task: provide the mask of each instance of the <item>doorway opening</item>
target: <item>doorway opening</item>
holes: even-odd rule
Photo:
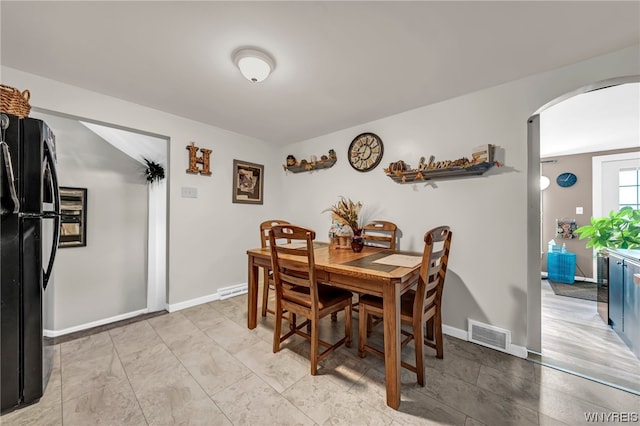
[[[168,172],[168,138],[163,136],[42,109],[34,108],[30,117],[44,120],[56,136],[60,181],[61,185],[87,188],[87,243],[85,247],[64,249],[58,257],[54,271],[54,284],[45,296],[48,314],[44,320],[45,336],[57,337],[167,309],[167,248],[168,189],[167,178],[148,183],[145,179],[146,159],[162,165]]]
[[[538,184],[542,175],[546,175],[550,180],[552,187],[558,192],[562,187],[556,178],[571,171],[566,161],[576,156],[570,152],[541,152],[544,130],[544,112],[551,108],[579,95],[623,85],[637,86],[640,76],[632,76],[598,82],[558,98],[539,109],[528,121],[528,216],[529,234],[527,259],[528,299],[528,347],[531,360],[640,395],[637,378],[618,373],[611,363],[615,356],[626,348],[624,344],[598,315],[596,302],[590,302],[557,295],[546,280],[541,280],[541,267],[544,263],[550,233],[553,238],[557,229],[556,222],[574,221],[586,224],[594,213],[590,199],[588,207],[578,202],[571,204],[571,211],[567,210],[554,216],[543,215],[541,206],[548,207],[549,201],[546,194],[543,206],[541,190]],[[575,276],[584,277],[585,281],[595,281],[595,271],[592,267],[592,252],[588,250],[587,258],[588,264],[582,263],[582,270],[576,269]],[[591,199],[591,156],[587,172],[579,174],[578,179],[588,185],[589,197]],[[640,371],[640,361],[636,358],[626,357],[618,362],[627,363],[631,372]],[[567,243],[581,246],[584,252],[586,242],[577,240]],[[586,147],[582,147],[583,152],[606,151]],[[562,197],[570,198],[570,191],[564,191]],[[559,344],[553,347],[554,339],[565,344]],[[617,343],[621,344],[619,352],[615,350]],[[578,217],[578,212],[583,210],[583,215]],[[600,327],[597,331],[589,326]],[[631,150],[638,146],[630,145]],[[558,149],[558,143],[553,148]]]

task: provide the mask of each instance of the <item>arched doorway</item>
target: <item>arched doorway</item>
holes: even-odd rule
[[[545,249],[541,247],[541,238],[533,238],[541,235],[541,229],[540,190],[538,184],[540,180],[540,115],[549,108],[575,96],[593,91],[630,83],[640,82],[640,76],[627,76],[599,82],[586,86],[557,98],[538,109],[528,120],[528,219],[528,231],[529,239],[527,245],[527,290],[528,294],[527,309],[527,322],[528,326],[527,345],[530,352],[542,354],[542,332],[540,262],[540,253]]]

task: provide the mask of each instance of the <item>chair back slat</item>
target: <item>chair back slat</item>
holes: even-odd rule
[[[305,272],[308,270],[304,264],[300,264],[299,262],[307,257],[306,254],[304,256],[300,256],[297,252],[297,256],[292,259],[286,259],[281,257],[286,254],[289,254],[278,250],[280,268],[291,271]],[[294,257],[290,255],[289,257]]]
[[[273,220],[268,220],[264,221],[260,224],[261,246],[263,248],[267,247],[269,243],[269,232],[272,227],[276,225],[282,225],[289,224],[289,222],[283,220],[275,219]]]
[[[282,284],[299,286],[306,287],[310,287],[310,282],[308,278],[302,277],[296,275],[292,275],[284,273],[281,273],[280,276]]]
[[[364,237],[366,245],[376,246],[388,248],[395,251],[396,245],[396,241],[397,225],[391,222],[379,220],[375,220],[363,226],[362,235]]]

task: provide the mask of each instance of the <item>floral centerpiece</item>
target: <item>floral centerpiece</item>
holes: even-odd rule
[[[347,248],[352,246],[346,244],[346,240],[352,237],[355,243],[363,244],[361,233],[362,229],[359,223],[359,214],[362,207],[362,202],[353,202],[351,199],[341,196],[339,202],[322,211],[325,212],[331,212],[333,221],[330,232],[332,238],[337,237],[340,241],[338,246],[342,248]]]

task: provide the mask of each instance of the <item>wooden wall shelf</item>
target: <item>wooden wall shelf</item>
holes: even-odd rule
[[[325,160],[320,160],[314,163],[309,162],[292,166],[284,166],[285,170],[290,171],[294,173],[309,172],[315,170],[324,169],[332,167],[336,162],[338,158],[329,158]]]
[[[491,168],[497,165],[497,162],[483,162],[467,167],[455,167],[443,169],[420,170],[411,170],[395,173],[387,173],[388,176],[397,183],[412,183],[436,179],[457,178],[457,177],[474,176],[482,175]]]

